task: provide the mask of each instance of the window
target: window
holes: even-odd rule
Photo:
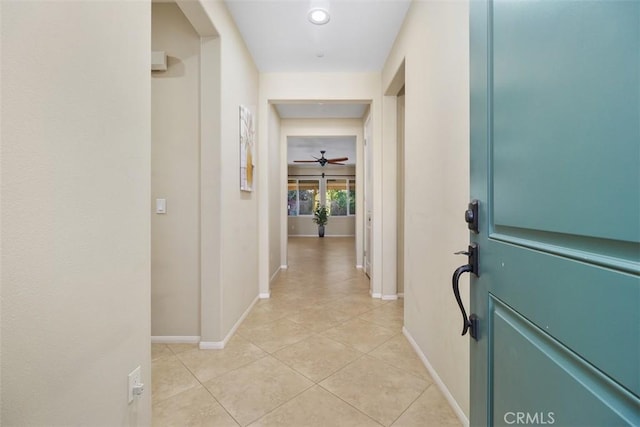
[[[288,182],[287,194],[288,216],[311,216],[318,205],[325,204],[328,208],[331,216],[353,216],[356,212],[356,183],[354,179],[333,179],[335,178],[321,179],[301,180],[290,178]]]
[[[298,180],[299,194],[299,215],[313,215],[313,212],[316,206],[319,202],[319,180]]]
[[[348,187],[349,207],[349,215],[355,215],[356,211],[356,185],[355,180],[349,178],[347,186]]]
[[[297,180],[289,180],[288,183],[288,216],[298,216],[298,195]]]
[[[326,193],[325,197],[326,203],[330,211],[330,215],[335,216],[342,216],[355,215],[355,180],[349,179],[326,179]]]
[[[314,208],[319,204],[320,190],[320,182],[317,180],[288,180],[288,216],[313,215]]]

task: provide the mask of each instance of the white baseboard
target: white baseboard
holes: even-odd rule
[[[200,336],[151,336],[151,343],[160,344],[196,344],[200,342]]]
[[[382,294],[380,293],[371,293],[371,297],[376,299],[380,299],[382,298]]]
[[[225,341],[213,342],[209,342],[201,341],[199,344],[199,348],[202,350],[218,350],[223,349],[226,344],[226,342]]]
[[[265,292],[267,293],[260,293],[259,295],[259,299],[269,299],[270,297],[270,292]]]
[[[356,269],[362,270],[364,268],[363,265],[356,265]]]
[[[277,278],[281,271],[282,267],[279,267],[272,275],[269,282],[270,284]]]
[[[288,265],[281,265],[280,268],[281,270],[285,270],[288,269]]]
[[[311,234],[313,235],[290,235],[287,237],[302,237],[307,238],[314,237],[318,238],[320,237],[316,234]],[[331,235],[325,234],[324,238],[329,237],[354,237],[356,236],[352,234],[350,235]]]
[[[391,301],[399,299],[397,294],[392,294],[394,295],[382,295],[381,298],[382,300]]]
[[[404,335],[412,346],[414,350],[425,366],[433,380],[448,402],[459,419],[465,427],[469,427],[469,421],[461,408],[446,386],[433,367],[416,342],[406,328],[403,326],[402,330]]]
[[[199,348],[203,350],[214,349],[223,349],[231,338],[235,333],[240,325],[244,320],[247,316],[251,310],[258,301],[260,297],[256,297],[254,300],[236,323],[222,341],[212,342],[200,341]]]

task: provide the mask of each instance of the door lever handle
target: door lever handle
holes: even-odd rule
[[[464,255],[468,256],[468,263],[456,269],[453,274],[452,280],[453,292],[462,314],[463,318],[463,328],[462,333],[463,337],[469,330],[472,338],[477,339],[477,326],[478,320],[476,315],[472,314],[468,317],[462,301],[459,290],[459,280],[462,274],[468,272],[479,276],[478,271],[478,248],[477,244],[473,243],[468,246],[468,251],[461,251],[454,253],[457,255]]]

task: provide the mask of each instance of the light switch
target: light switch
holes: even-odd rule
[[[166,199],[156,199],[156,213],[159,214],[166,214]]]

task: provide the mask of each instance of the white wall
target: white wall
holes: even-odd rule
[[[450,284],[452,271],[465,261],[453,255],[454,251],[465,249],[468,243],[468,231],[462,215],[468,202],[469,192],[469,138],[468,1],[441,1],[435,2],[413,1],[402,30],[386,63],[383,73],[383,89],[388,87],[404,59],[406,59],[405,166],[405,327],[450,393],[462,419],[469,416],[469,337],[460,337],[460,313],[453,297]],[[468,277],[460,286],[468,304]],[[395,110],[387,110],[384,114],[395,114]]]
[[[199,189],[200,143],[199,97],[200,85],[200,37],[175,3],[153,3],[152,8],[152,50],[166,51],[168,58],[168,71],[151,72],[152,106],[151,192],[152,204],[155,208],[155,198],[167,199],[167,214],[151,214],[151,335],[156,336],[200,336],[200,193]]]
[[[215,221],[211,234],[203,235],[208,241],[203,243],[207,248],[203,253],[202,263],[219,263],[219,268],[203,273],[201,287],[203,320],[201,326],[201,341],[219,343],[227,339],[242,316],[258,296],[258,257],[259,245],[258,222],[258,198],[263,190],[262,183],[258,178],[256,191],[252,192],[241,192],[239,188],[239,105],[245,105],[253,111],[256,123],[261,118],[257,108],[258,98],[258,71],[234,23],[223,2],[201,0],[203,12],[208,17],[219,34],[219,87],[219,129],[217,146],[212,146],[208,152],[211,156],[206,161],[219,167],[217,171],[210,170],[210,164],[202,166],[212,173],[217,172],[215,192],[219,194],[219,199],[206,202],[212,211],[203,212],[208,221]],[[266,145],[269,136],[258,135],[257,146]],[[210,253],[217,261],[207,258]]]
[[[3,1],[2,6],[1,38],[2,42],[2,257],[2,425],[150,425],[151,396],[148,391],[130,406],[127,402],[127,374],[140,364],[144,383],[150,383],[150,218],[150,81],[149,77],[151,4],[125,1],[95,2]]]

